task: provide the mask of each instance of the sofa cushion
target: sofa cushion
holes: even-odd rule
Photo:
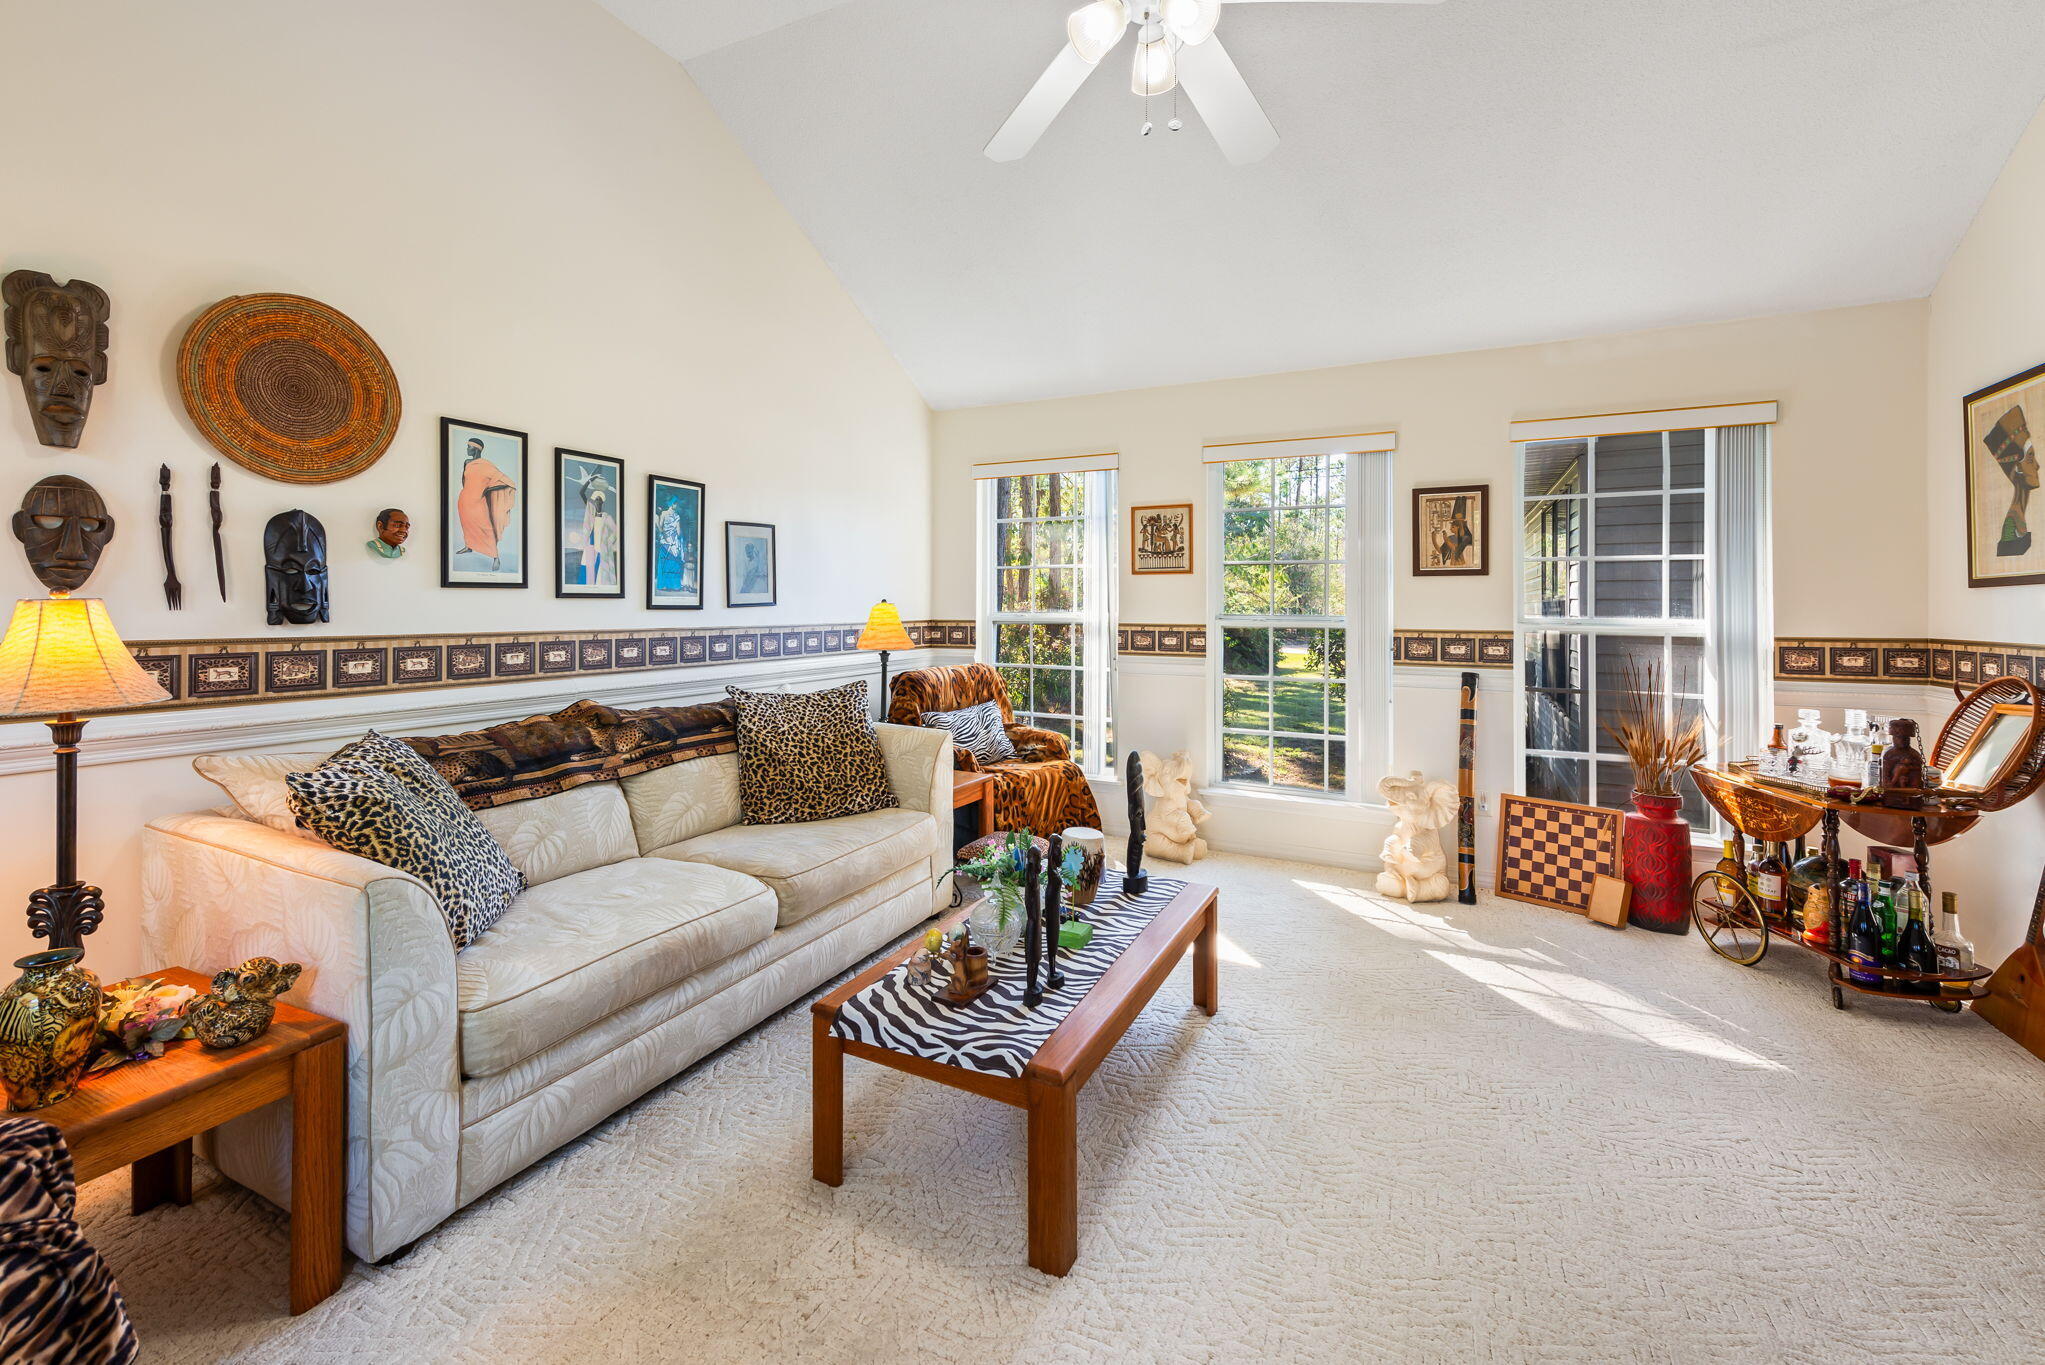
[[[742,822],[739,792],[739,762],[735,753],[701,758],[624,779],[622,784],[641,853]]]
[[[1004,728],[1004,723],[998,703],[988,701],[951,711],[932,711],[921,713],[923,725],[944,729],[952,735],[954,743],[966,749],[981,763],[991,763],[1012,760],[1018,755]]]
[[[655,850],[653,857],[711,864],[746,874],[772,887],[779,903],[777,924],[787,927],[905,867],[928,859],[934,835],[931,815],[899,808],[806,823],[733,826]]]
[[[640,856],[625,796],[613,782],[576,787],[551,796],[478,810],[475,815],[525,876],[529,886],[537,886],[568,875]]]
[[[516,900],[489,934],[455,960],[463,1074],[494,1075],[649,995],[686,979],[768,937],[775,927],[775,898],[768,888],[741,873],[707,865],[637,858],[561,877],[528,890]]]
[[[289,833],[298,829],[297,819],[289,807],[285,772],[313,770],[330,755],[325,750],[295,752],[204,755],[193,758],[194,771],[226,792],[246,818]]]
[[[414,753],[372,732],[312,771],[285,774],[291,808],[304,827],[337,849],[362,856],[420,878],[435,895],[458,953],[491,927],[525,886],[525,879],[494,839],[448,785]],[[404,765],[394,769],[378,764],[387,747],[405,750]]]
[[[756,693],[726,687],[737,706],[737,738],[742,811],[747,824],[807,823],[898,806],[867,708],[864,680],[811,693]]]

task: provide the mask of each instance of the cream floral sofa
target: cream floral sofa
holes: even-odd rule
[[[522,1169],[932,915],[949,862],[951,743],[944,731],[882,724],[877,732],[899,808],[806,824],[742,825],[735,754],[713,756],[477,812],[531,884],[496,924],[458,956],[441,912],[417,878],[233,812],[195,812],[154,820],[144,832],[144,939],[147,958],[212,971],[258,953],[307,965],[292,999],[349,1025],[347,1245],[370,1261],[389,1256]],[[225,1174],[289,1207],[289,1111],[283,1103],[215,1130],[210,1157]]]

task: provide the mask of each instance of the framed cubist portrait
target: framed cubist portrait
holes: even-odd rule
[[[443,587],[525,588],[528,582],[528,518],[527,437],[525,433],[447,417],[441,419],[440,470],[440,580]]]
[[[2045,432],[2045,366],[2040,366],[1973,393],[1964,400],[1968,573],[1970,588],[2045,583],[2045,496],[2041,496],[2038,441]]]
[[[622,598],[625,594],[623,526],[625,522],[623,461],[610,457],[556,447],[556,597]]]
[[[1489,574],[1489,484],[1414,489],[1412,517],[1413,574],[1425,577]]]
[[[777,603],[776,528],[771,524],[729,521],[725,523],[726,605],[730,607],[771,606]]]
[[[1193,572],[1193,505],[1189,504],[1141,505],[1131,507],[1131,572],[1137,574],[1187,574]]]
[[[647,512],[649,523],[647,566],[647,607],[655,609],[701,609],[704,605],[703,564],[704,484],[657,475],[648,475]]]

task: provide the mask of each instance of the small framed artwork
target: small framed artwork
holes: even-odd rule
[[[1134,505],[1130,508],[1132,572],[1138,574],[1188,574],[1193,572],[1193,504]]]
[[[624,550],[623,461],[610,457],[556,447],[557,547],[555,595],[561,597],[624,598]]]
[[[704,607],[703,568],[704,484],[649,474],[647,495],[649,525],[647,567],[647,606],[652,609],[700,609]]]
[[[776,529],[773,524],[726,521],[725,529],[726,606],[731,607],[772,606],[777,602]]]
[[[439,468],[441,587],[527,587],[528,474],[526,433],[443,416]]]
[[[2033,499],[2041,484],[2038,438],[2045,433],[2045,366],[2039,366],[1968,395],[1964,402],[1968,568],[1969,588],[2045,583],[2045,523],[2045,498]]]
[[[1413,489],[1412,534],[1414,575],[1427,577],[1489,574],[1489,484]]]

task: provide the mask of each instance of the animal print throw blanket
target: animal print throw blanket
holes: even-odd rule
[[[0,1360],[36,1365],[126,1365],[137,1358],[137,1342],[117,1284],[96,1250],[85,1239],[73,1218],[76,1194],[72,1160],[57,1128],[38,1119],[0,1119]]]
[[[590,782],[613,781],[707,755],[737,752],[735,708],[728,702],[626,711],[583,699],[557,712],[465,733],[406,738],[405,742],[422,755],[472,809],[483,809],[555,794]]]

